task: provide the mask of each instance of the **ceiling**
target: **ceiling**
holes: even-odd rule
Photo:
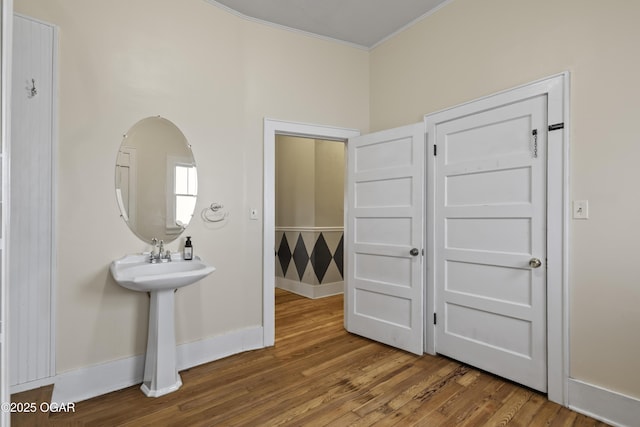
[[[368,49],[372,48],[390,36],[437,8],[448,0],[214,0],[206,0],[214,4],[246,18],[255,19],[341,41]]]

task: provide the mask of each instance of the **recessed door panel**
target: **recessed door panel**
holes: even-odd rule
[[[412,286],[412,259],[405,257],[398,257],[368,253],[358,253],[354,255],[355,266],[354,271],[354,278],[371,282],[383,283],[389,285],[408,287]]]
[[[447,260],[445,270],[446,284],[447,288],[445,290],[479,297],[505,301],[526,306],[531,306],[531,292],[532,276],[529,268],[520,268]]]
[[[446,165],[486,158],[496,158],[521,152],[526,153],[530,152],[530,142],[529,133],[531,129],[531,117],[524,111],[524,115],[493,119],[489,121],[474,123],[467,128],[459,128],[446,134],[447,144],[443,147],[445,153],[444,160]]]
[[[447,303],[445,307],[446,325],[446,333],[475,344],[508,352],[527,357],[531,357],[531,349],[532,333],[531,322],[470,307]],[[480,329],[477,325],[484,325]]]
[[[364,217],[355,219],[355,243],[364,243],[388,245],[397,245],[409,246],[412,242],[412,222],[410,218],[378,217]]]
[[[445,223],[446,235],[446,248],[466,249],[482,251],[521,253],[531,253],[531,220],[527,218],[471,218],[448,218]]]
[[[447,206],[492,205],[511,203],[531,203],[531,171],[529,167],[511,169],[447,176],[445,184],[446,197],[445,202]]]
[[[369,317],[378,321],[390,323],[390,325],[397,326],[404,328],[411,328],[411,299],[403,298],[369,291],[362,289],[358,289],[355,293],[355,312],[359,315]]]
[[[359,182],[355,184],[356,195],[355,206],[360,208],[373,207],[407,207],[411,206],[412,200],[412,187],[411,178],[395,178],[393,179],[384,179],[373,181],[369,181]]]
[[[379,171],[392,168],[410,166],[414,164],[413,141],[411,137],[401,136],[395,138],[370,144],[362,145],[354,148],[351,154],[353,162],[353,171],[357,173],[369,171]]]

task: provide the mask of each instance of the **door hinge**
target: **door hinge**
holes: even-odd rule
[[[437,156],[437,145],[434,144],[433,146],[433,150],[434,156]]]
[[[433,318],[433,324],[436,325],[437,323],[437,315],[438,314],[434,313]]]
[[[563,123],[552,124],[554,125],[549,125],[548,130],[550,131],[559,130],[564,128],[564,123],[562,122]]]

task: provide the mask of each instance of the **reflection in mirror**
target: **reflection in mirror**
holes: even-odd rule
[[[116,165],[116,198],[123,218],[134,233],[145,242],[150,243],[153,238],[170,242],[179,237],[192,218],[197,198],[197,172],[194,158],[190,147],[183,133],[169,120],[159,117],[151,117],[138,121],[125,135],[119,150]]]

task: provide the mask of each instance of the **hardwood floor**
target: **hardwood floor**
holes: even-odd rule
[[[184,385],[177,392],[158,398],[146,398],[136,386],[75,404],[75,413],[51,413],[47,419],[40,414],[11,417],[14,426],[269,426],[281,425],[304,426],[455,426],[603,426],[607,425],[550,402],[543,395],[446,358],[426,355],[419,357],[345,332],[343,328],[343,297],[338,296],[312,301],[278,289],[276,297],[276,343],[275,347],[243,353],[180,372]],[[12,396],[15,401],[33,401],[52,391],[50,387]]]

